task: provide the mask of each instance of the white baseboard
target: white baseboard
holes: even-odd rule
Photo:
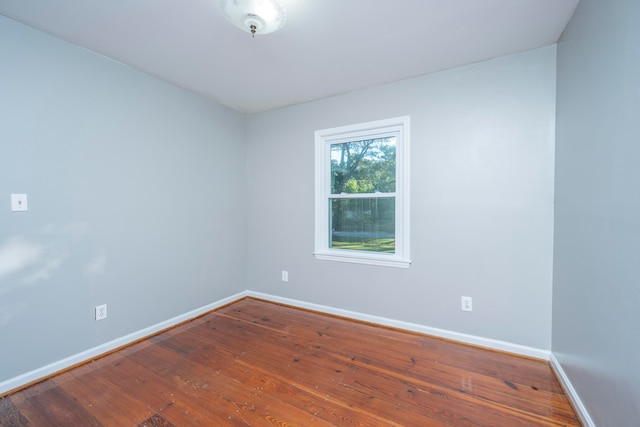
[[[0,383],[0,395],[28,384],[51,376],[70,367],[89,361],[118,348],[122,347],[171,327],[248,296],[274,302],[367,322],[430,335],[488,348],[540,359],[549,361],[551,355],[549,351],[493,339],[476,336],[382,317],[277,296],[253,291],[244,291],[130,334],[95,347],[10,379]],[[594,425],[585,423],[588,427]]]
[[[582,423],[586,427],[596,427],[596,425],[591,418],[586,408],[582,402],[579,396],[561,365],[553,353],[551,353],[550,364],[572,403],[574,408]]]
[[[0,382],[0,395],[28,384],[51,376],[56,373],[71,367],[96,358],[120,347],[125,346],[143,338],[153,335],[161,331],[189,320],[245,297],[249,294],[244,291],[175,317],[103,344],[34,370],[2,382]]]
[[[92,360],[120,347],[122,347],[171,327],[199,316],[245,297],[251,297],[362,321],[425,334],[479,346],[549,361],[551,366],[568,395],[583,425],[587,427],[596,427],[580,398],[558,360],[550,351],[492,339],[386,318],[288,298],[252,291],[244,291],[130,334],[95,347],[45,366],[23,374],[0,383],[0,395],[23,386],[51,376],[70,367]]]
[[[416,324],[347,310],[281,297],[253,291],[248,291],[248,296],[284,304],[362,321],[416,332],[488,348],[544,360],[549,362],[550,356],[550,351],[492,339]]]

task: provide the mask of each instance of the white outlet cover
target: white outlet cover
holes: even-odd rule
[[[27,195],[25,194],[11,194],[11,210],[15,212],[26,211],[28,210]]]
[[[95,319],[96,321],[106,319],[107,317],[107,306],[108,305],[104,304],[95,307]]]

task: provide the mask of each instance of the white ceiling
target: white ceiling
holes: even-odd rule
[[[248,113],[268,110],[425,74],[553,44],[558,41],[579,0],[279,0],[287,14],[287,21],[279,32],[254,38],[226,21],[216,0],[0,0],[0,13],[9,17],[226,105],[238,111]]]

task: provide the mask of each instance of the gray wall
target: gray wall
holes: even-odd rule
[[[640,230],[640,5],[637,0],[581,0],[575,13],[558,46],[557,132],[553,308],[553,351],[597,425],[614,427],[637,426],[640,418]]]
[[[245,209],[245,117],[202,98],[0,16],[0,344],[0,382],[244,290]],[[30,212],[10,213],[10,193],[28,193]],[[100,322],[93,321],[93,306],[108,303],[109,318]]]
[[[247,281],[249,289],[294,299],[550,350],[551,341],[551,306],[554,137],[555,119],[555,46],[278,110],[249,116],[247,127],[248,172],[248,238]],[[411,224],[413,264],[408,270],[315,260],[312,254],[314,246],[314,130],[392,117],[411,115]],[[474,312],[460,311],[460,296],[473,296]],[[289,270],[289,283],[281,282],[281,270]]]

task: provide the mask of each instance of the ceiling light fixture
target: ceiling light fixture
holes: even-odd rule
[[[220,0],[220,6],[225,15],[228,20],[239,28],[247,32],[251,33],[254,38],[256,34],[261,35],[271,33],[281,28],[285,24],[286,16],[283,9],[276,0]]]

